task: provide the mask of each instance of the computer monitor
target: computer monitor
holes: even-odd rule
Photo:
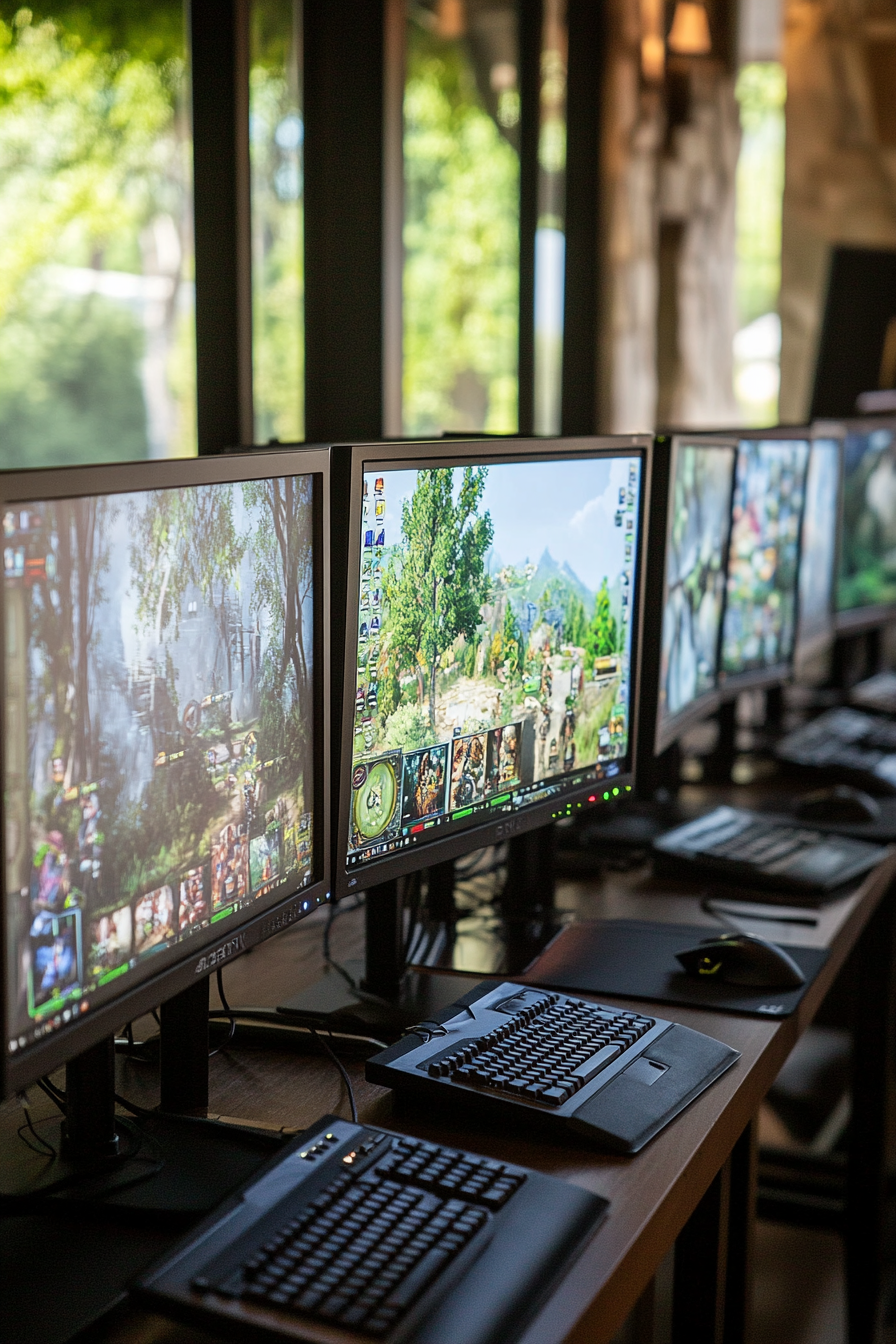
[[[896,615],[896,423],[892,420],[847,421],[843,453],[843,495],[836,602],[836,625],[838,634],[857,633],[883,623]]]
[[[651,530],[664,539],[661,586],[655,616],[659,627],[652,640],[659,648],[655,749],[657,755],[675,742],[688,727],[714,710],[718,703],[719,648],[725,595],[735,462],[737,455],[737,438],[678,434],[671,438],[668,488],[663,497],[652,498]]]
[[[348,564],[339,797],[335,828],[334,893],[359,891],[627,795],[633,786],[644,524],[652,441],[643,435],[611,439],[505,440],[355,446],[348,450]]]
[[[775,429],[763,437],[740,439],[736,465],[719,675],[720,687],[726,698],[746,688],[769,686],[786,678],[791,671],[796,633],[799,547],[810,446],[808,431]]]
[[[328,455],[310,450],[0,475],[0,518],[3,530],[4,856],[3,1096],[15,1092],[109,1038],[121,1027],[329,899],[329,825],[327,805]]]
[[[799,568],[797,633],[794,654],[794,671],[796,679],[806,685],[823,683],[830,675],[834,636],[834,596],[839,518],[842,448],[844,432],[843,426],[820,422],[813,426],[802,527]]]

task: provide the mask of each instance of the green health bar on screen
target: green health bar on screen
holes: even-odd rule
[[[98,986],[103,986],[126,972],[130,968],[129,963],[125,963],[103,974],[98,981]]]

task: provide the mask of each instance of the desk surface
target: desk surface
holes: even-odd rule
[[[779,1022],[686,1008],[662,1009],[662,1014],[727,1042],[741,1052],[742,1059],[634,1158],[613,1157],[576,1144],[572,1137],[527,1139],[522,1133],[498,1134],[480,1119],[427,1121],[419,1111],[392,1110],[392,1093],[364,1081],[362,1060],[349,1062],[361,1119],[532,1167],[568,1180],[611,1199],[609,1217],[525,1335],[525,1344],[566,1341],[596,1344],[609,1340],[624,1320],[761,1103],[801,1031],[808,1025],[896,873],[896,852],[853,893],[819,910],[817,926],[765,926],[762,930],[779,940],[830,947],[831,955],[794,1016]],[[280,1127],[305,1127],[326,1112],[348,1113],[343,1085],[331,1062],[310,1054],[249,1047],[217,1055],[210,1063],[210,1107],[214,1112]],[[582,917],[631,917],[715,926],[690,886],[652,879],[645,871],[609,875],[598,885],[563,883],[558,904]],[[226,972],[225,988],[232,1006],[273,1006],[319,973],[321,921],[317,915],[234,963]],[[110,1344],[132,1340],[139,1321],[140,1340],[152,1344],[205,1340],[209,1337],[129,1309],[90,1338]],[[362,927],[359,915],[345,914],[333,926],[334,955],[343,958],[360,952]],[[125,1062],[120,1085],[130,1099],[146,1104],[155,1101],[147,1067]]]

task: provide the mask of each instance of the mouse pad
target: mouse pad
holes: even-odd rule
[[[677,925],[622,919],[606,921],[585,921],[567,926],[517,980],[550,988],[637,998],[765,1017],[791,1015],[829,955],[826,949],[787,945],[787,951],[806,976],[806,984],[796,989],[759,989],[710,981],[697,981],[685,975],[674,955],[721,931],[708,926]]]

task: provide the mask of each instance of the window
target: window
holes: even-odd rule
[[[756,427],[777,423],[780,376],[781,325],[777,310],[781,273],[781,238],[784,174],[786,76],[783,68],[778,62],[755,62],[744,65],[738,75],[737,88],[742,134],[736,181],[736,298],[739,329],[734,339],[735,392],[745,423]]]
[[[496,0],[409,0],[404,115],[405,254],[403,284],[403,424],[406,435],[427,435],[444,430],[506,432],[516,431],[519,310],[519,152],[518,29],[516,4]]]
[[[49,11],[6,10],[0,20],[0,281],[0,464],[3,468],[191,454],[195,452],[195,356],[191,205],[191,144],[187,99],[188,82],[182,0],[92,9],[62,0]]]
[[[303,152],[304,130],[301,99],[301,7],[297,0],[252,0],[250,52],[250,162],[252,237],[253,348],[253,391],[255,440],[299,441],[304,433],[303,213]]]

